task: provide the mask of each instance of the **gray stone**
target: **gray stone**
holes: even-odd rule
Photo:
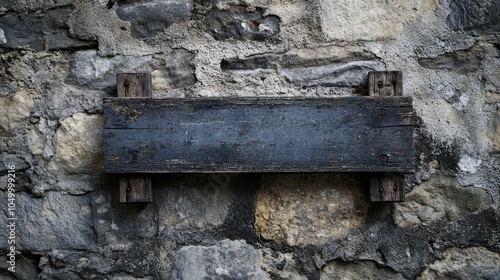
[[[109,279],[109,275],[118,276],[115,274],[133,275],[137,279],[152,279],[151,275],[156,275],[158,263],[157,259],[158,251],[157,247],[149,242],[141,242],[135,239],[135,243],[125,248],[121,247],[109,247],[87,248],[87,251],[67,250],[52,250],[43,261],[40,261],[40,267],[42,271],[39,276],[40,279]]]
[[[269,69],[280,74],[289,82],[303,87],[320,86],[356,87],[367,83],[368,71],[381,71],[385,70],[385,65],[372,54],[360,48],[353,47],[349,48],[329,47],[323,47],[313,51],[305,49],[295,49],[281,55],[259,55],[243,59],[222,60],[220,69],[237,73],[240,71],[244,75],[255,72],[256,75],[260,75],[261,69]]]
[[[69,29],[65,23],[69,17],[72,10],[68,7],[45,11],[38,14],[29,14],[25,17],[21,17],[17,14],[13,13],[9,13],[0,17],[0,28],[3,32],[4,43],[0,43],[0,47],[15,49],[32,49],[36,51],[49,50],[70,50],[86,48],[94,48],[97,46],[95,40],[81,40],[73,38],[69,35]]]
[[[447,19],[447,24],[450,29],[455,30],[464,30],[473,35],[479,35],[491,33],[492,34],[500,34],[500,24],[499,20],[500,16],[500,7],[497,0],[453,0],[450,4],[450,13]]]
[[[72,84],[89,87],[89,88],[103,90],[110,93],[116,90],[116,73],[141,72],[148,72],[147,62],[152,59],[152,55],[142,56],[131,56],[119,55],[112,57],[100,57],[95,50],[88,50],[75,52],[70,57],[70,70],[66,82]]]
[[[31,166],[24,158],[15,155],[2,153],[1,155],[0,153],[0,175],[5,175],[7,174],[9,170],[13,170],[11,168],[12,164],[16,173],[28,170]]]
[[[3,0],[0,4],[0,11],[3,9],[7,10],[11,10],[15,11],[19,13],[24,13],[31,12],[39,10],[47,10],[59,7],[67,6],[73,3],[76,0]]]
[[[176,227],[213,228],[223,223],[226,218],[234,194],[231,190],[231,182],[234,176],[227,174],[212,174],[211,176],[203,175],[193,175],[181,181],[182,177],[178,178],[174,177],[169,180],[155,182],[155,202],[159,217],[158,223],[160,228]]]
[[[146,205],[142,204],[124,204],[119,202],[118,185],[118,180],[109,180],[108,184],[116,191],[112,192],[105,190],[97,190],[89,194],[95,230],[99,244],[105,245],[116,251],[126,251],[131,250],[135,246],[136,240],[145,240],[149,242],[158,236],[158,223],[157,219],[162,218],[158,213],[156,209],[157,205],[152,203]]]
[[[16,206],[15,217],[17,217],[16,226],[16,249],[20,251],[35,252],[49,251],[53,249],[68,249],[85,250],[95,245],[96,239],[90,205],[88,196],[77,196],[65,195],[55,192],[48,192],[43,199],[35,199],[21,191],[16,194]],[[2,231],[0,243],[2,249],[5,250],[8,245],[6,241],[6,231]],[[7,201],[6,192],[0,192],[1,201]],[[1,208],[4,213],[3,217],[7,217],[7,207]],[[8,222],[3,219],[5,225]]]
[[[371,60],[376,61],[376,56],[360,48],[354,47],[347,48],[339,47],[321,47],[323,48],[318,48],[313,51],[308,49],[293,49],[284,54],[278,55],[273,54],[252,56],[244,59],[234,59],[222,60],[221,65],[221,70],[242,70],[265,69],[275,69],[279,68],[286,69],[288,68],[313,67],[325,66],[333,64],[344,64],[361,60]]]
[[[273,15],[263,16],[259,9],[252,12],[247,12],[242,8],[234,6],[231,6],[229,10],[225,10],[221,11],[217,10],[213,10],[211,14],[206,19],[210,33],[218,40],[226,40],[230,38],[240,40],[248,39],[251,40],[264,40],[269,38],[276,37],[279,33],[279,29],[280,21],[278,17]]]
[[[460,279],[487,279],[489,280],[500,279],[500,254],[495,252],[490,251],[482,247],[473,247],[469,248],[451,248],[446,251],[443,256],[444,258],[429,265],[429,267],[416,279],[423,280],[428,280],[441,279],[445,280]]]
[[[37,279],[38,273],[39,275],[37,264],[34,259],[33,261],[28,257],[27,257],[20,254],[16,256],[15,267],[15,273],[9,272],[8,269],[11,266],[7,262],[8,259],[7,256],[0,256],[0,279],[10,279],[9,277],[13,277],[12,279],[23,280],[28,280]],[[6,277],[4,278],[2,274],[4,270],[7,277]]]
[[[159,0],[154,1],[133,3],[131,4],[120,4],[116,12],[120,19],[130,22],[132,29],[131,29],[133,37],[144,38],[154,36],[162,31],[173,23],[173,22],[185,20],[190,16],[193,3],[191,0],[171,0],[167,1]]]
[[[489,142],[489,143],[494,151],[500,151],[500,109],[497,109],[496,113],[492,115],[492,116],[485,131],[486,136]]]
[[[405,279],[401,274],[394,271],[389,268],[377,265],[375,262],[371,261],[343,262],[344,261],[335,261],[330,263],[322,269],[321,275],[321,279],[327,280],[364,279],[383,280],[388,279],[403,280]]]
[[[476,44],[475,46],[467,50],[458,51],[441,55],[434,58],[423,58],[418,60],[418,63],[423,67],[430,69],[435,69],[451,71],[456,72],[460,74],[465,74],[475,72],[478,70],[485,58],[485,48],[480,45],[481,44]]]
[[[163,55],[155,55],[135,56],[119,55],[112,57],[104,57],[98,56],[96,51],[91,50],[75,52],[70,56],[70,69],[66,82],[68,83],[104,91],[111,94],[116,90],[116,73],[151,72],[153,81],[152,85],[154,90],[164,90],[188,86],[193,84],[197,81],[194,72],[194,68],[191,64],[194,55],[182,49],[177,50],[173,50]]]
[[[456,221],[462,218],[469,213],[477,212],[485,209],[492,205],[493,201],[491,197],[485,190],[471,186],[467,187],[462,187],[455,178],[438,173],[435,173],[431,179],[414,188],[413,191],[407,194],[406,201],[395,205],[394,214],[394,218],[397,225],[401,227],[406,227],[422,223],[430,224],[444,218],[450,221]]]
[[[291,83],[302,86],[332,86],[355,87],[366,84],[369,71],[384,71],[385,67],[384,63],[377,61],[355,61],[340,65],[332,65],[313,67],[283,69],[282,72],[283,76]]]
[[[173,275],[173,279],[187,280],[194,279],[266,279],[265,275],[260,268],[260,255],[258,251],[243,241],[239,241],[223,240],[212,246],[207,247],[201,246],[186,246],[180,249],[177,256],[176,268]]]
[[[362,182],[356,177],[343,174],[319,174],[315,175],[305,174],[272,175],[262,177],[263,185],[257,197],[255,216],[255,230],[263,239],[286,243],[293,246],[309,244],[323,244],[329,240],[345,236],[349,231],[362,226],[368,211],[368,206],[365,202],[366,198]]]

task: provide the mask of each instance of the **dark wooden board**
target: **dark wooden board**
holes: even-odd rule
[[[325,99],[172,99],[106,98],[104,102],[105,123],[104,128],[105,171],[109,173],[227,172],[414,172],[412,99],[408,97],[342,97]]]

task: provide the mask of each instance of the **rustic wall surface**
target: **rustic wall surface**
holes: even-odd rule
[[[0,279],[216,279],[500,279],[500,4],[498,0],[186,0],[4,0],[0,2],[0,200],[0,247]],[[103,173],[102,129],[102,97],[116,96],[116,72],[152,72],[154,98],[251,96],[328,97],[367,94],[367,73],[373,70],[403,70],[405,95],[413,97],[418,123],[416,134],[417,173],[406,182],[406,203],[369,204],[365,176],[349,174],[241,174],[153,176],[154,202],[146,205],[126,205],[118,203],[118,177]],[[15,174],[15,211],[8,213],[9,174]],[[9,272],[11,255],[9,237],[15,235],[16,273]],[[15,231],[7,226],[15,219]]]

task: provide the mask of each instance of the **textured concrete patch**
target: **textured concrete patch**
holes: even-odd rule
[[[132,37],[130,29],[130,23],[122,20],[111,10],[106,9],[106,7],[100,5],[96,5],[91,1],[76,1],[75,8],[68,19],[67,24],[70,28],[70,34],[82,40],[98,40],[98,53],[102,56],[110,56],[118,54],[134,54],[139,55],[152,53],[149,47],[142,41],[136,40]]]
[[[463,249],[459,248],[452,248],[447,250],[443,255],[443,259],[430,264],[428,268],[416,279],[425,280],[443,279],[447,280],[456,279],[500,279],[500,254],[488,250],[482,247],[472,247]]]
[[[430,180],[425,182],[418,186],[411,192],[407,194],[406,201],[395,205],[394,211],[394,219],[396,224],[401,227],[407,227],[422,223],[431,224],[442,218],[452,221],[459,220],[469,213],[477,212],[488,208],[493,202],[491,196],[483,189],[472,187],[463,187],[452,177],[436,173]]]
[[[279,242],[285,242],[290,245],[315,244],[322,244],[329,240],[342,237],[351,230],[362,225],[367,214],[368,208],[362,182],[354,176],[336,174],[330,175],[323,174],[311,175],[291,175],[272,175],[264,176],[262,181],[264,182],[258,195],[255,216],[255,229],[264,239]]]
[[[260,279],[267,279],[260,268],[260,264],[261,260],[258,251],[243,241],[237,241],[223,240],[210,247],[196,246],[186,246],[180,249],[177,256],[177,264],[173,275],[173,279],[181,279],[185,280],[192,279],[251,279],[255,280]]]
[[[380,40],[396,38],[403,29],[403,23],[410,20],[427,13],[433,13],[440,3],[436,0],[429,0],[421,1],[413,0],[409,1],[405,0],[391,1],[378,0],[362,1],[337,1],[321,0],[321,20],[323,32],[331,39],[348,40],[348,41],[359,40]]]

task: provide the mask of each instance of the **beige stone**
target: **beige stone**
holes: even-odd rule
[[[434,13],[439,4],[439,0],[395,0],[391,1],[383,0],[343,0],[339,1],[321,0],[321,13],[320,15],[323,32],[331,39],[345,40],[349,41],[362,40],[374,40],[393,39],[397,37],[402,30],[404,22],[415,19],[416,17],[421,16],[428,20]]]
[[[435,262],[428,267],[417,280],[430,280],[437,279],[441,280],[454,279],[499,279],[500,275],[500,254],[488,250],[482,247],[472,247],[463,249],[457,248],[448,249],[444,254],[444,259]]]
[[[49,167],[51,171],[64,171],[68,173],[82,173],[98,171],[102,170],[103,164],[103,156],[102,137],[103,121],[101,115],[91,115],[83,113],[78,113],[64,120],[56,132],[54,140],[54,145],[56,149],[55,155],[51,162]]]
[[[330,263],[325,267],[323,269],[321,273],[320,279],[325,280],[347,280],[362,279],[383,280],[388,279],[401,280],[406,279],[399,273],[397,273],[392,270],[388,268],[379,266],[374,262],[370,261],[366,261],[352,262],[348,263],[340,261],[335,261]]]
[[[315,244],[322,244],[331,239],[342,237],[351,230],[361,226],[364,222],[368,209],[364,187],[361,180],[356,175],[344,174],[284,174],[282,175],[266,175],[262,180],[263,184],[257,198],[255,220],[255,229],[262,238],[279,242],[285,242],[290,245]]]
[[[29,117],[30,112],[34,105],[33,95],[26,89],[22,89],[17,92],[8,96],[4,97],[0,97],[0,131],[10,131],[14,128],[21,122]]]
[[[450,221],[456,221],[463,217],[467,214],[483,210],[490,206],[493,202],[492,198],[485,190],[471,186],[467,187],[461,186],[454,177],[444,175],[440,173],[436,173],[427,181],[416,187],[413,191],[408,194],[404,203],[395,204],[394,217],[395,223],[401,227],[407,227],[421,223],[431,224],[439,219],[444,218]]]

